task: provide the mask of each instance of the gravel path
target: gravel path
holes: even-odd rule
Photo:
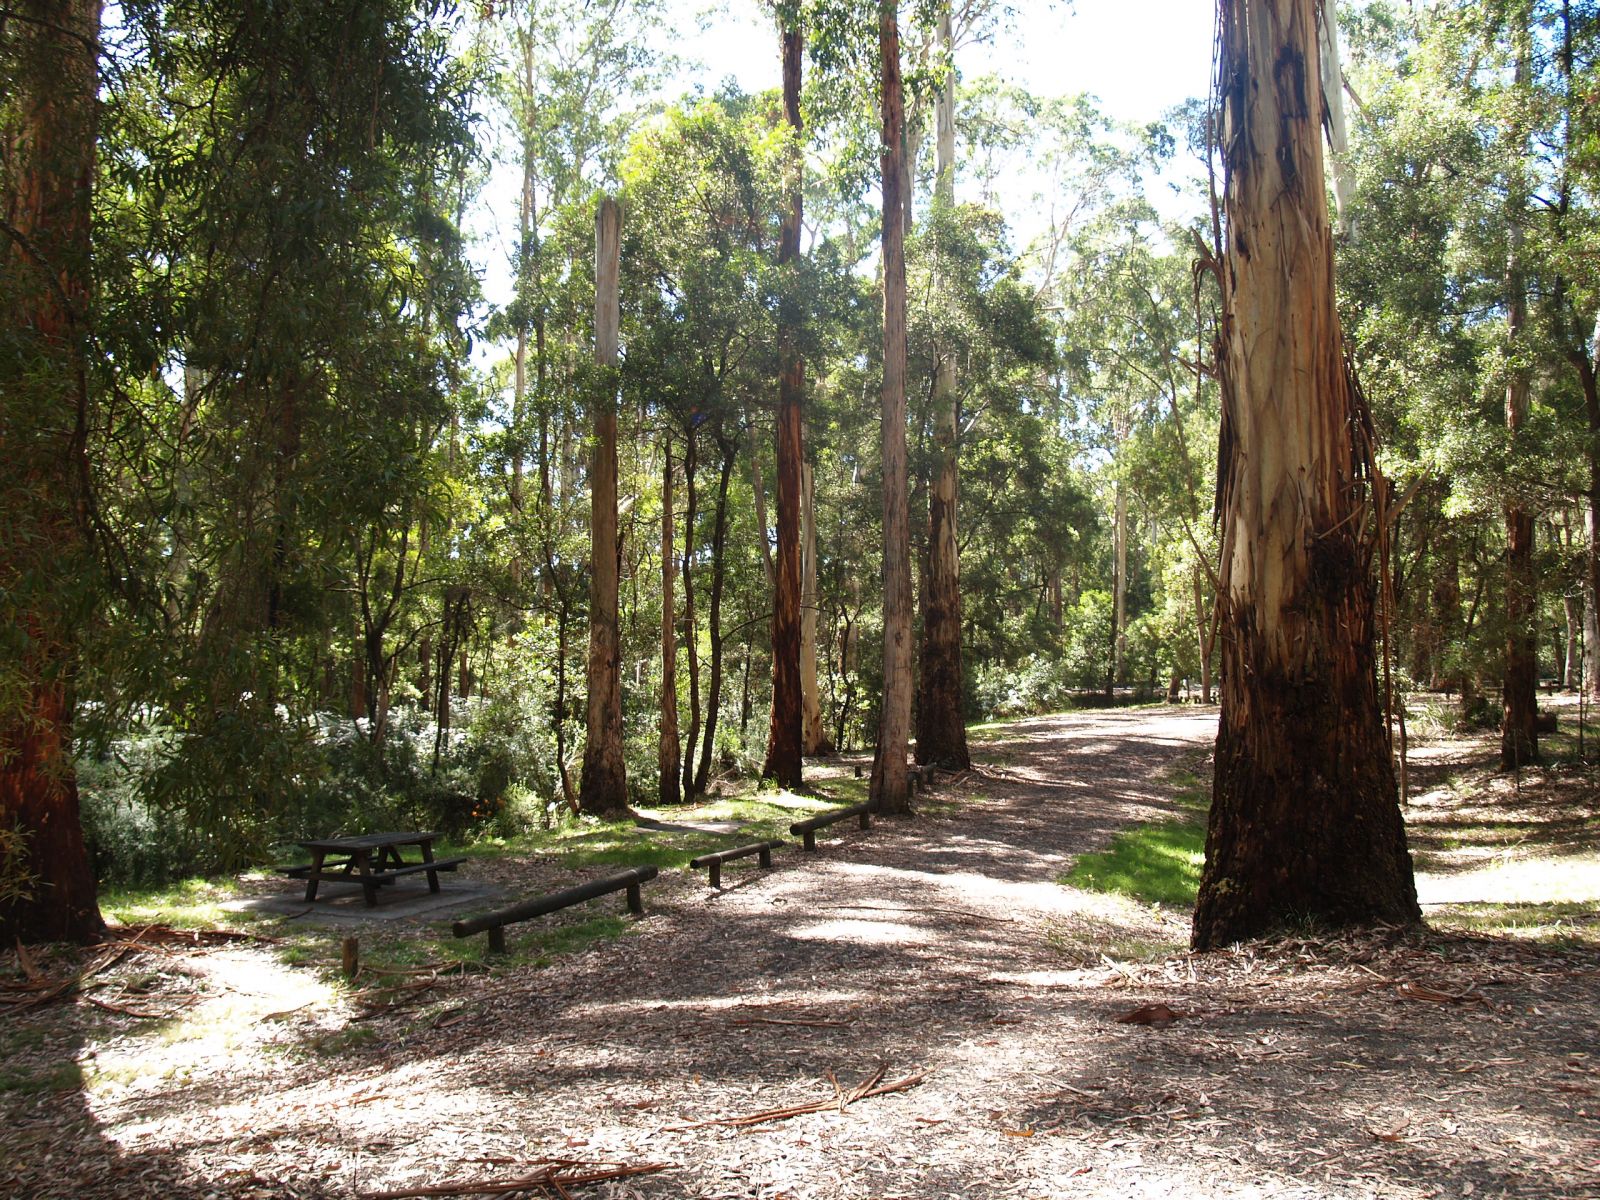
[[[1020,723],[981,747],[984,769],[936,790],[918,819],[836,826],[815,857],[785,850],[772,873],[732,864],[720,894],[678,874],[647,894],[652,914],[626,936],[541,968],[461,984],[447,1009],[349,1024],[337,1004],[264,1020],[275,989],[252,991],[247,970],[291,974],[259,950],[235,947],[192,960],[251,1018],[228,1045],[190,1044],[183,1070],[23,1104],[0,1151],[21,1153],[16,1195],[339,1196],[525,1173],[543,1159],[672,1164],[666,1172],[582,1187],[586,1196],[837,1200],[874,1197],[1267,1197],[1600,1196],[1595,957],[1410,934],[1244,948],[1228,955],[1130,954],[1127,947],[1182,945],[1188,918],[1057,885],[1075,854],[1102,846],[1119,827],[1172,813],[1166,772],[1181,759],[1200,760],[1214,733],[1213,714],[1165,709],[1064,716]],[[901,1089],[788,1119],[744,1127],[708,1123],[831,1099],[874,1077]],[[1176,1018],[1150,1025],[1118,1023],[1118,1015],[1161,1002]],[[338,1057],[303,1053],[308,1041],[346,1038]],[[330,1060],[359,1064],[345,1079],[329,1079]]]

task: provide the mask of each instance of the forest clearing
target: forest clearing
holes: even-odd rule
[[[648,917],[622,928],[616,903],[565,915],[573,928],[603,929],[544,960],[542,935],[522,926],[505,963],[452,971],[445,918],[307,930],[283,915],[228,923],[273,940],[137,949],[88,981],[79,995],[0,1017],[5,1076],[0,1182],[13,1196],[338,1197],[409,1194],[531,1177],[546,1162],[665,1168],[659,1173],[571,1187],[574,1196],[831,1197],[1575,1197],[1600,1195],[1600,896],[1593,768],[1572,761],[1524,775],[1520,800],[1502,796],[1486,738],[1431,737],[1419,748],[1412,819],[1429,930],[1316,931],[1200,955],[1186,952],[1189,910],[1062,883],[1077,856],[1131,829],[1178,820],[1203,777],[1216,717],[1208,710],[1149,708],[1040,717],[985,731],[974,772],[940,783],[917,818],[839,833],[814,859],[794,850],[713,892],[696,872],[671,869],[647,899]],[[537,891],[595,868],[516,852],[471,867]],[[339,975],[339,938],[359,927],[366,966],[353,982]],[[837,1095],[879,1075],[905,1088],[844,1105]],[[822,1110],[741,1127],[717,1123],[821,1101]],[[139,908],[141,921],[183,915],[181,896]],[[1171,1011],[1148,1026],[1118,1019],[1158,1004]],[[52,978],[93,955],[41,958]],[[426,934],[431,963],[404,953]]]
[[[20,0],[0,6],[0,1053],[0,1190],[24,1196],[703,1196],[783,1200],[1007,1196],[1600,1197],[1600,884],[1593,715],[1600,707],[1600,0],[1138,0],[889,0]]]

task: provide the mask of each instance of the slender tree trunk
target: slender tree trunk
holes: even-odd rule
[[[728,497],[732,475],[736,465],[737,441],[723,436],[720,429],[717,440],[721,455],[719,481],[713,528],[712,559],[712,579],[708,609],[708,637],[710,654],[702,752],[696,769],[694,794],[704,794],[709,784],[709,774],[714,757],[715,735],[719,720],[724,661],[721,609],[726,576],[726,557],[725,553]]]
[[[1221,447],[1222,597],[1227,608],[1222,705],[1206,856],[1193,929],[1195,948],[1214,949],[1296,921],[1412,923],[1420,918],[1376,681],[1373,537],[1362,522],[1371,478],[1371,428],[1346,370],[1334,297],[1332,241],[1324,195],[1316,64],[1318,0],[1220,0],[1225,208],[1228,224],[1218,365],[1223,401]]]
[[[1125,678],[1126,643],[1127,553],[1128,525],[1127,492],[1120,479],[1116,485],[1114,505],[1114,619],[1113,678],[1115,682],[1123,682]]]
[[[661,555],[661,577],[662,599],[661,637],[662,665],[658,759],[659,792],[661,804],[678,804],[682,798],[676,669],[676,617],[674,599],[674,577],[676,573],[673,524],[673,465],[670,441],[664,441],[663,448]]]
[[[957,524],[960,405],[954,347],[942,346],[937,351],[932,395],[934,415],[934,467],[928,494],[929,511],[927,568],[922,598],[922,647],[916,720],[916,761],[962,771],[971,765],[965,734],[962,647],[962,612]],[[952,65],[936,99],[936,198],[942,221],[949,222],[955,201],[955,79]],[[946,57],[954,54],[950,7],[947,2],[940,13],[938,35]]]
[[[1581,665],[1579,654],[1583,610],[1581,596],[1563,596],[1565,628],[1562,648],[1564,652],[1563,658],[1562,687],[1568,691],[1578,690]]]
[[[0,621],[15,632],[0,663],[0,945],[44,941],[92,942],[105,932],[83,837],[72,749],[73,679],[78,654],[77,636],[90,611],[86,435],[90,418],[85,351],[91,300],[90,226],[95,164],[97,68],[100,9],[98,0],[24,1],[0,27],[0,53],[11,92],[1,136],[8,162],[0,208],[10,225],[0,237],[0,266],[10,299],[6,338],[23,343],[0,358],[0,525]]]
[[[1208,705],[1213,702],[1213,667],[1216,639],[1219,627],[1221,611],[1219,602],[1214,601],[1211,612],[1207,615],[1204,604],[1205,582],[1202,570],[1197,562],[1192,574],[1195,609],[1197,617],[1197,638],[1201,669],[1201,703]]]
[[[556,760],[563,802],[574,814],[580,810],[579,795],[573,785],[569,769],[566,736],[567,698],[567,663],[570,641],[570,607],[565,587],[558,587],[557,592],[558,609],[557,618],[557,640],[555,716]]]
[[[694,797],[696,755],[701,722],[700,683],[698,649],[698,638],[692,568],[697,528],[697,433],[691,422],[686,427],[685,477],[686,487],[685,532],[681,571],[684,588],[685,647],[690,709],[690,719],[684,744],[682,772],[683,792],[685,800]]]
[[[513,409],[512,413],[510,503],[513,512],[522,511],[525,467],[524,442],[527,419],[527,358],[531,329],[527,308],[531,298],[529,284],[537,251],[534,241],[536,148],[533,132],[534,118],[534,51],[532,31],[519,29],[522,144],[522,177],[519,209],[518,290],[519,310],[513,366]],[[520,575],[521,557],[514,557],[512,567],[514,576]]]
[[[802,468],[802,564],[801,675],[803,710],[803,753],[810,756],[831,755],[834,749],[823,718],[818,675],[817,630],[818,618],[817,547],[814,472],[808,463]]]
[[[879,0],[881,147],[884,277],[884,371],[882,389],[883,544],[884,618],[883,691],[878,742],[869,795],[880,812],[909,812],[910,804],[906,756],[908,747],[912,692],[911,647],[912,598],[907,487],[906,406],[907,329],[903,191],[906,186],[903,138],[903,105],[896,0]]]
[[[772,634],[773,656],[773,688],[768,743],[762,775],[791,790],[802,784],[803,697],[801,679],[801,472],[804,458],[802,405],[804,392],[804,364],[799,345],[801,302],[796,281],[802,216],[802,124],[800,111],[802,36],[798,26],[782,30],[783,91],[785,112],[791,140],[786,160],[788,201],[780,229],[778,264],[783,282],[778,325],[779,388],[776,453],[777,485],[777,536]]]
[[[749,421],[749,439],[752,491],[758,536],[758,544],[767,586],[771,589],[776,587],[776,571],[771,543],[769,539],[769,521],[758,431],[754,421]]]
[[[615,200],[607,196],[599,204],[596,221],[596,360],[603,378],[595,397],[595,447],[590,483],[592,488],[587,734],[580,784],[580,805],[587,813],[612,814],[628,811],[621,703],[619,606],[618,477],[618,423],[614,371],[617,357],[620,211]]]

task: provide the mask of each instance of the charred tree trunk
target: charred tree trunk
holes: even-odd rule
[[[911,652],[912,599],[907,486],[906,410],[907,310],[903,192],[906,186],[903,135],[903,100],[896,0],[879,0],[881,147],[884,278],[884,360],[882,394],[883,547],[884,615],[883,689],[878,744],[871,780],[870,800],[880,811],[894,813],[910,811],[907,761],[912,691]]]
[[[1420,918],[1376,680],[1373,536],[1361,520],[1373,478],[1370,422],[1343,359],[1334,295],[1332,239],[1327,219],[1320,138],[1322,107],[1316,85],[1318,0],[1221,0],[1223,135],[1227,245],[1220,273],[1224,304],[1217,356],[1223,401],[1221,442],[1222,596],[1227,612],[1223,643],[1223,698],[1205,864],[1193,926],[1194,947],[1209,950],[1297,921],[1412,923]]]
[[[780,230],[778,265],[783,283],[777,334],[780,378],[776,436],[777,508],[777,536],[772,634],[773,656],[773,689],[768,741],[762,775],[791,790],[802,785],[803,696],[801,682],[801,473],[803,458],[802,406],[804,390],[804,365],[799,346],[801,303],[795,283],[802,217],[802,125],[800,112],[802,36],[797,26],[782,31],[783,100],[791,140],[786,161],[788,202]]]
[[[928,495],[929,514],[927,567],[922,602],[922,651],[916,719],[916,760],[960,771],[970,767],[963,708],[962,619],[957,518],[959,471],[959,398],[954,348],[945,345],[938,350],[933,383],[934,435],[934,468]],[[936,198],[947,223],[955,201],[955,79],[952,65],[936,100]],[[941,48],[948,57],[953,51],[950,5],[943,6],[938,29]]]
[[[661,556],[662,613],[661,626],[662,669],[658,755],[659,796],[661,804],[678,804],[682,797],[676,673],[676,617],[674,599],[675,562],[673,520],[673,462],[670,441],[663,445]]]
[[[728,495],[737,455],[737,441],[724,436],[719,429],[717,440],[721,456],[718,491],[714,518],[712,550],[712,579],[708,609],[708,637],[710,653],[704,734],[700,760],[696,768],[693,794],[704,794],[707,789],[714,751],[716,730],[719,720],[724,654],[721,620],[721,608],[726,576],[726,558],[725,553]]]
[[[6,338],[21,342],[0,359],[0,453],[6,469],[0,489],[0,619],[12,632],[0,663],[0,943],[46,941],[94,942],[105,930],[82,832],[72,744],[72,681],[78,653],[77,636],[90,611],[86,435],[89,423],[86,348],[91,293],[90,226],[95,160],[97,69],[100,6],[98,0],[26,1],[0,27],[0,51],[12,91],[5,114],[6,192],[0,199],[8,225],[0,239],[0,265],[11,304]]]
[[[601,378],[595,397],[595,441],[591,480],[590,642],[587,670],[587,736],[579,788],[580,806],[586,813],[615,814],[628,811],[621,703],[619,606],[618,479],[618,424],[615,382],[619,317],[618,280],[620,242],[620,211],[615,200],[607,197],[601,200],[596,217],[596,358]]]

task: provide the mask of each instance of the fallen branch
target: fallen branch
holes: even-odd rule
[[[923,1081],[925,1075],[920,1073],[886,1084],[880,1083],[887,1068],[881,1065],[876,1072],[861,1084],[847,1092],[841,1088],[830,1072],[834,1090],[832,1095],[810,1103],[769,1110],[742,1116],[709,1120],[686,1125],[666,1127],[667,1132],[684,1132],[712,1126],[744,1127],[787,1119],[797,1116],[833,1110],[843,1113],[850,1104],[868,1098],[905,1090]]]
[[[733,1019],[729,1023],[737,1026],[757,1024],[826,1028],[847,1027],[854,1023],[845,1021],[763,1018],[739,1018]]]
[[[411,1198],[501,1195],[543,1187],[552,1187],[562,1193],[565,1187],[612,1180],[670,1170],[674,1164],[654,1163],[631,1165],[611,1165],[570,1160],[547,1160],[533,1173],[513,1178],[481,1179],[372,1192],[357,1192],[361,1200],[407,1200]]]

